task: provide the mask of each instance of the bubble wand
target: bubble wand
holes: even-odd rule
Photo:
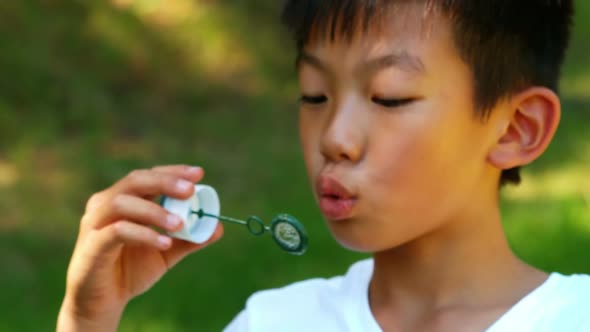
[[[307,250],[308,238],[303,225],[293,216],[286,214],[280,214],[274,217],[268,227],[259,217],[251,216],[243,220],[220,215],[220,204],[218,196],[214,188],[204,185],[195,185],[195,192],[189,199],[181,200],[163,196],[160,203],[166,210],[181,217],[184,223],[184,228],[180,231],[168,233],[171,236],[199,244],[204,243],[214,234],[218,221],[235,224],[244,225],[253,236],[260,236],[268,232],[282,249],[293,255],[301,255]]]
[[[284,250],[293,255],[302,255],[307,249],[308,238],[303,226],[297,219],[290,215],[286,214],[279,214],[272,220],[269,227],[257,216],[249,216],[246,221],[225,216],[210,214],[201,209],[197,211],[191,210],[191,214],[196,214],[199,218],[208,217],[215,218],[224,222],[242,225],[246,226],[249,232],[255,236],[260,236],[269,231],[276,243]]]

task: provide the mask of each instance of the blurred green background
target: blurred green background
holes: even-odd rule
[[[243,228],[227,226],[226,239],[178,264],[155,288],[129,305],[121,324],[121,331],[218,331],[241,309],[247,296],[259,289],[280,286],[300,279],[344,273],[350,263],[364,256],[341,249],[330,236],[311,197],[298,146],[296,130],[296,87],[291,44],[278,23],[279,1],[110,0],[106,1],[60,0],[0,1],[0,263],[0,331],[52,331],[64,290],[65,274],[85,202],[92,193],[103,189],[133,169],[182,162],[207,168],[206,183],[216,186],[221,196],[224,212],[238,217],[256,213],[267,220],[278,212],[289,211],[303,220],[311,236],[309,253],[302,257],[292,257],[280,251],[270,239],[253,239]],[[579,0],[574,38],[562,81],[564,112],[563,121],[554,144],[540,161],[526,169],[524,185],[506,190],[503,199],[506,231],[517,254],[538,267],[569,273],[590,273],[590,1]]]

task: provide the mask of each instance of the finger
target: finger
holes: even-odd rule
[[[94,194],[89,198],[86,204],[86,208],[85,209],[86,213],[88,213],[101,206],[108,197],[108,192],[106,191],[102,191]]]
[[[205,243],[201,244],[197,244],[182,240],[178,239],[173,239],[173,243],[170,249],[162,253],[163,256],[167,263],[168,268],[171,268],[188,255],[206,247],[216,242],[222,238],[224,233],[223,225],[219,223],[214,233],[210,239]]]
[[[161,173],[172,174],[185,179],[192,182],[192,183],[196,183],[200,181],[204,176],[204,170],[200,167],[184,165],[169,165],[167,166],[157,166],[152,168],[153,171]]]
[[[122,221],[118,221],[105,227],[98,232],[94,240],[94,244],[98,247],[98,252],[105,253],[122,244],[127,245],[142,245],[152,247],[159,250],[168,250],[172,244],[172,240],[169,236],[163,235],[148,227],[129,221],[124,220]]]
[[[151,170],[136,170],[120,181],[112,188],[111,193],[113,196],[120,193],[129,194],[142,197],[152,197],[160,195],[165,195],[180,199],[184,199],[188,198],[193,194],[194,188],[194,183],[183,178],[172,174],[158,172]],[[196,177],[198,182],[200,178]]]
[[[92,214],[86,218],[89,227],[98,229],[117,220],[132,220],[143,225],[154,226],[169,231],[179,231],[182,227],[182,220],[177,216],[168,212],[159,205],[151,201],[140,198],[136,196],[123,194],[119,194],[110,201],[110,204],[104,204],[94,210]]]
[[[146,170],[137,170],[132,172],[114,185],[107,189],[96,193],[89,198],[86,205],[86,211],[88,212],[99,206],[113,196],[121,192],[128,192],[124,185],[130,182],[142,182],[141,177],[142,179],[144,173],[150,173]],[[192,183],[195,183],[201,180],[204,175],[203,169],[199,167],[193,167],[185,165],[174,165],[172,166],[159,166],[152,168],[152,171],[159,174],[163,173],[168,174],[166,177],[170,178],[170,175],[177,176],[177,180],[186,180]],[[182,186],[179,194],[181,199],[187,193]]]
[[[161,173],[165,173],[175,175],[179,177],[183,178],[194,183],[200,181],[204,175],[204,171],[201,167],[197,167],[185,165],[170,165],[166,166],[157,166],[152,168],[153,171]]]

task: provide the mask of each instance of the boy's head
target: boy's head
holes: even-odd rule
[[[490,190],[500,183],[519,182],[518,167],[534,160],[543,152],[551,140],[559,122],[560,108],[556,91],[560,68],[568,42],[573,0],[498,0],[494,1],[452,0],[429,1],[387,0],[289,0],[283,12],[284,21],[293,33],[298,47],[298,70],[302,96],[300,123],[302,144],[308,170],[314,183],[322,209],[329,219],[345,219],[370,216],[375,226],[386,226],[389,222],[377,216],[396,217],[420,226],[413,229],[396,229],[402,238],[424,233],[448,219],[465,217],[470,212],[476,217],[481,204],[495,200],[497,193]],[[371,251],[391,246],[391,241],[379,243],[379,227],[370,245],[364,241],[365,225],[349,228],[338,236],[342,223],[330,223],[331,228],[345,245]]]
[[[338,39],[343,38],[349,40],[361,33],[367,33],[378,25],[388,24],[390,11],[408,4],[422,4],[424,21],[437,12],[449,20],[453,35],[453,40],[459,54],[472,71],[475,109],[482,117],[487,116],[499,99],[504,98],[529,86],[543,86],[557,91],[560,69],[568,45],[573,7],[572,0],[531,0],[517,1],[509,0],[487,1],[459,0],[396,0],[292,0],[287,2],[283,14],[284,21],[293,33],[300,53],[306,45],[318,38]],[[519,167],[503,171],[500,183],[520,183]]]

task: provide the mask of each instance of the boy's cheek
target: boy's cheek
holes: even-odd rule
[[[302,142],[301,146],[302,150],[302,154],[304,161],[309,182],[313,188],[316,178],[322,167],[322,157],[319,151],[319,147],[314,147],[314,144],[311,142]],[[314,191],[314,196],[315,194],[315,188]]]
[[[300,122],[299,136],[300,134],[300,146],[302,154],[310,180],[314,180],[313,178],[322,166],[323,157],[321,153],[320,130],[318,127],[319,120],[315,123],[309,119],[302,119]]]
[[[446,195],[450,189],[448,183],[453,178],[453,173],[451,173],[449,160],[442,154],[435,144],[436,140],[427,138],[413,140],[400,138],[396,144],[392,144],[388,147],[384,146],[375,155],[371,161],[370,178],[370,185],[383,199],[395,201],[384,202],[384,205],[403,206],[419,208],[432,199],[436,199],[440,201],[442,196]]]

